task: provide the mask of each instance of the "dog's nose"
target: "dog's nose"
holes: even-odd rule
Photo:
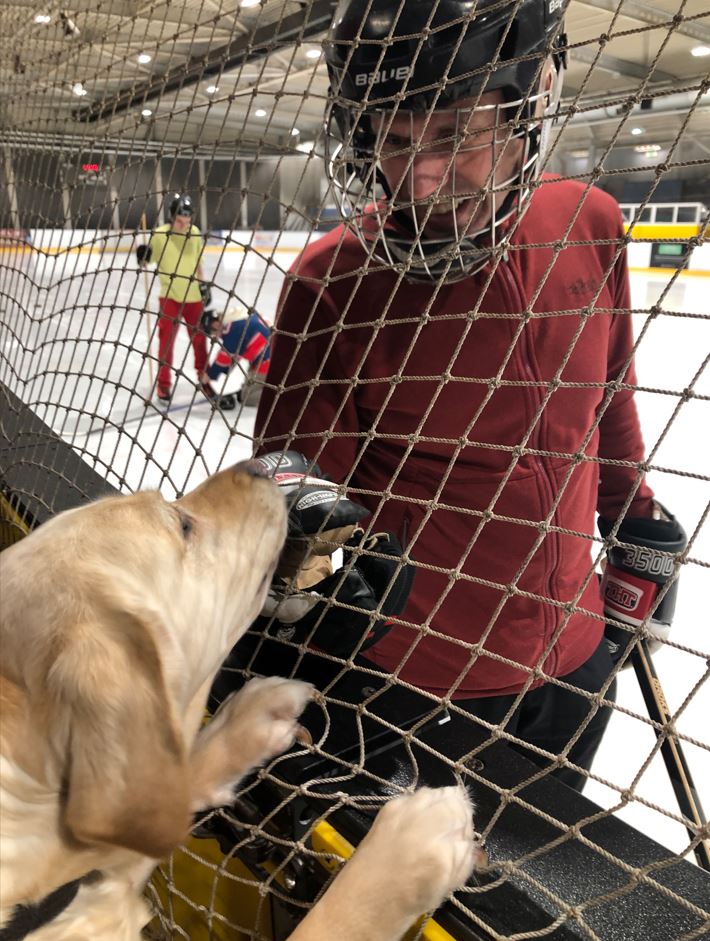
[[[256,460],[252,459],[237,464],[235,470],[245,473],[253,477],[271,477],[269,471],[265,468],[263,464]]]

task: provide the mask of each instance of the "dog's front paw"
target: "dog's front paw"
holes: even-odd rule
[[[240,756],[240,763],[255,767],[290,748],[302,731],[297,720],[306,705],[314,696],[314,686],[306,682],[278,677],[253,678],[237,693],[226,700],[212,721],[218,724],[232,740],[235,750]]]
[[[484,852],[474,841],[472,804],[463,787],[452,786],[443,788],[424,788],[391,800],[380,811],[370,831],[355,855],[353,862],[370,865],[385,874],[397,871],[397,883],[402,889],[400,904],[406,906],[412,919],[427,911],[437,908],[448,894],[465,883],[474,867],[483,863]]]

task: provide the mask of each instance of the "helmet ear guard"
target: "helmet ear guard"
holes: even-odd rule
[[[399,265],[409,280],[458,280],[484,267],[507,224],[509,234],[524,210],[547,152],[561,91],[566,39],[561,31],[564,2],[557,4],[543,0],[439,0],[438,5],[403,5],[398,12],[387,0],[341,0],[325,47],[330,79],[329,103],[325,118],[326,171],[340,197],[341,213],[355,229],[368,253],[388,264]],[[456,109],[459,101],[473,102],[472,109],[488,91],[499,91],[503,97],[501,126],[508,138],[526,138],[519,180],[510,176],[511,193],[491,216],[490,223],[478,231],[460,234],[453,218],[453,237],[434,239],[387,204],[393,197],[381,164],[373,118],[375,113],[426,115],[433,110]],[[502,183],[491,177],[491,195]],[[412,138],[414,152],[422,142]]]

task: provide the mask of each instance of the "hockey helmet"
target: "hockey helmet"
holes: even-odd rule
[[[545,158],[551,126],[557,111],[565,54],[562,16],[568,0],[437,0],[408,0],[395,5],[388,0],[340,0],[326,43],[326,58],[330,82],[329,101],[326,117],[326,163],[329,176],[341,197],[341,212],[354,226],[365,248],[379,260],[402,268],[410,280],[458,280],[484,267],[501,235],[503,223],[522,213]],[[482,229],[456,237],[457,227],[452,223],[452,236],[432,238],[418,225],[413,213],[391,205],[382,211],[392,193],[380,165],[378,131],[383,125],[382,114],[429,114],[433,109],[456,108],[458,101],[474,99],[490,91],[500,91],[503,102],[495,124],[525,141],[519,177],[505,182],[510,192]],[[551,56],[556,68],[551,89],[543,89],[545,67]]]
[[[195,214],[192,200],[189,195],[175,193],[171,198],[168,209],[169,216],[172,221],[177,215],[191,217]]]

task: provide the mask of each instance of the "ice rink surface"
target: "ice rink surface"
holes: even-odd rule
[[[159,487],[168,499],[191,488],[213,471],[250,455],[255,409],[216,412],[198,391],[186,331],[179,329],[174,364],[182,369],[167,413],[151,402],[156,364],[146,353],[156,354],[157,283],[153,275],[138,270],[131,254],[80,252],[45,255],[34,252],[6,257],[5,303],[9,311],[2,340],[7,374],[0,377],[112,484],[124,490]],[[649,479],[659,499],[683,522],[690,539],[689,560],[682,575],[671,642],[654,660],[679,732],[697,741],[682,744],[707,814],[710,810],[710,602],[710,368],[709,278],[684,274],[670,285],[670,276],[631,273],[634,325],[639,341],[636,359],[640,388],[637,399],[649,460],[656,467]],[[632,670],[620,675],[619,704],[594,766],[594,774],[614,787],[590,780],[584,794],[605,808],[622,805],[620,791],[627,791],[628,803],[619,810],[620,817],[679,854],[685,852],[688,843],[668,777],[657,753],[646,767],[655,745],[653,729],[638,718],[648,716]],[[295,252],[276,249],[269,255],[211,250],[205,258],[206,275],[214,281],[214,309],[218,312],[235,300],[254,306],[267,321],[273,320],[283,275],[295,258]],[[237,366],[227,381],[226,392],[240,388],[245,372]]]

